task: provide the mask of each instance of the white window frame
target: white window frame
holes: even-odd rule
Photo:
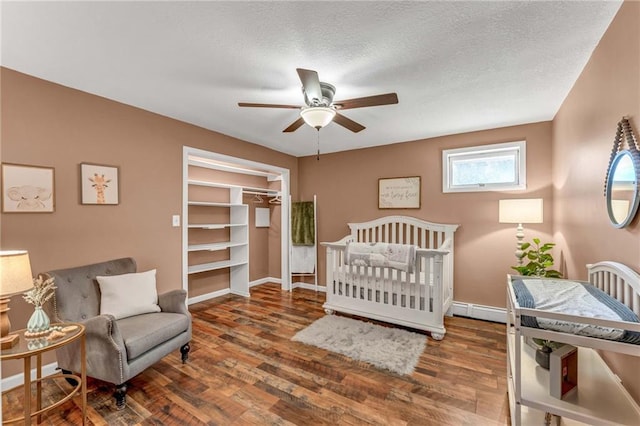
[[[480,192],[514,190],[521,190],[526,189],[526,140],[511,142],[453,149],[443,150],[442,154],[443,188],[443,193],[468,192]],[[492,154],[498,152],[512,154],[516,159],[516,182],[510,183],[484,184],[480,183],[471,185],[466,185],[452,186],[453,179],[452,174],[454,169],[450,166],[456,161],[465,160],[470,160]]]

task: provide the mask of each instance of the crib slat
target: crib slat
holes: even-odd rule
[[[623,304],[624,296],[624,282],[621,277],[617,277],[616,282],[616,299],[622,302]]]
[[[632,301],[632,296],[633,292],[631,286],[625,283],[624,292],[624,294],[622,302],[623,303],[628,306],[631,305]]]
[[[406,233],[405,242],[406,240],[405,244],[410,244],[411,238],[411,226],[408,224],[406,224],[406,228],[405,231]]]

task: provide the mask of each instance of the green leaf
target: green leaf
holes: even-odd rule
[[[529,242],[522,243],[520,248],[523,252],[522,259],[528,260],[527,264],[523,266],[512,266],[511,268],[517,271],[522,275],[527,276],[537,276],[555,278],[562,278],[562,275],[559,271],[548,269],[553,266],[554,262],[553,255],[549,252],[555,245],[555,243],[545,243],[541,245],[539,238],[533,238],[532,240],[535,245],[535,247]]]

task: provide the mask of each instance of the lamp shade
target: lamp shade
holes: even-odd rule
[[[12,250],[10,251],[0,251],[0,296],[6,297],[29,290],[33,287],[33,279],[28,252],[23,250]]]
[[[325,126],[331,122],[336,114],[336,112],[333,108],[329,107],[308,107],[301,110],[300,114],[306,124],[317,129],[319,129]]]
[[[525,223],[543,223],[543,199],[509,199],[505,200],[499,200],[499,223],[516,223],[520,224]]]

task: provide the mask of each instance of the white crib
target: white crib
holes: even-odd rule
[[[458,225],[433,223],[407,216],[389,216],[363,223],[348,223],[351,234],[336,242],[320,244],[326,247],[326,302],[323,306],[328,315],[336,311],[429,331],[434,339],[441,340],[446,332],[444,325],[444,314],[450,315],[453,299],[454,233]],[[358,266],[345,264],[345,252],[348,242],[380,242],[398,244],[408,244],[417,246],[415,263],[412,274],[385,267]]]

